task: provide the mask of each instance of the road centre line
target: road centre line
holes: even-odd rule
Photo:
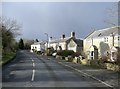
[[[33,58],[32,61],[33,62],[34,62]]]
[[[33,63],[33,67],[35,67],[35,63]]]
[[[33,69],[32,77],[31,81],[34,81],[35,75],[35,70]]]
[[[32,76],[31,81],[34,81],[35,75],[35,69],[33,69],[32,72]],[[35,67],[35,64],[33,58],[31,58],[32,60],[32,66]]]
[[[107,86],[112,88],[114,87],[101,80],[91,75],[84,72],[80,70],[75,68],[68,65],[63,64],[62,62],[57,62],[62,65],[70,68],[74,70],[87,76],[93,78],[93,79],[98,81]]]

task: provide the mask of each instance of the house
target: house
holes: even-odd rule
[[[45,42],[41,41],[42,42],[35,42],[35,43],[31,45],[31,52],[37,51],[38,52],[44,52],[45,50]]]
[[[73,50],[74,52],[78,52],[79,50],[79,52],[83,51],[83,40],[77,39],[70,39],[70,41],[69,41],[67,46],[68,50]]]
[[[107,55],[111,55],[110,52],[113,47],[120,47],[120,34],[119,36],[118,31],[120,31],[120,27],[119,26],[115,26],[115,27],[108,28],[94,31],[86,37],[85,36],[84,43],[84,47],[83,49],[85,53],[86,54],[88,59],[97,59],[103,57]]]
[[[60,39],[51,40],[49,43],[49,47],[53,47],[55,51],[56,50],[73,50],[74,52],[81,51],[83,48],[83,40],[77,39],[76,40],[75,33],[76,32],[71,32],[71,36],[69,37],[65,37],[65,34],[62,35]]]
[[[110,51],[111,55],[110,54],[111,61],[114,61],[112,62],[117,61],[118,57],[118,50],[120,53],[120,47],[117,47],[113,46]],[[119,53],[119,55],[120,55],[120,54]],[[120,59],[119,58],[119,60],[120,60]]]

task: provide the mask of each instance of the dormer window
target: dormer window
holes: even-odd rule
[[[101,36],[101,32],[98,36],[98,37]]]

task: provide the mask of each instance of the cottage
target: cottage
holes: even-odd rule
[[[74,52],[81,51],[83,48],[83,40],[77,39],[76,40],[75,33],[76,32],[71,32],[71,36],[69,37],[65,37],[65,34],[62,35],[60,39],[52,40],[49,42],[49,47],[53,47],[55,51],[56,50],[73,50]]]
[[[69,41],[67,46],[68,50],[73,50],[75,52],[79,52],[77,51],[81,52],[83,49],[83,40],[77,39],[70,39],[70,41]]]
[[[38,52],[44,52],[45,50],[45,42],[35,42],[35,43],[31,45],[31,52],[37,51]]]
[[[115,47],[115,46],[111,48],[110,53],[111,53],[110,57],[112,62],[117,61],[118,57],[118,51],[120,51],[120,47]],[[120,58],[119,59],[120,61]]]
[[[116,46],[114,47],[120,47],[120,34],[119,36],[118,31],[120,31],[120,27],[116,26],[117,27],[105,28],[107,29],[98,30],[94,31],[90,34],[84,39],[84,51],[86,54],[88,59],[98,59],[99,56],[99,58],[101,57],[109,55],[110,51],[112,48],[112,47]]]

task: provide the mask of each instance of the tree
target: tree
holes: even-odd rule
[[[0,17],[0,24],[5,27],[7,32],[11,32],[12,33],[14,37],[18,35],[20,35],[19,31],[21,27],[19,23],[19,26],[17,22],[15,19],[8,19],[5,17]]]
[[[19,41],[19,49],[22,49],[23,51],[24,47],[24,43],[22,37]]]
[[[6,52],[10,51],[14,51],[15,50],[14,45],[16,42],[15,43],[15,38],[19,33],[20,27],[17,23],[16,20],[14,20],[8,19],[4,17],[0,17],[0,28],[1,26],[0,30],[2,34],[0,34],[2,39],[2,44],[3,52],[5,52],[6,50]]]
[[[31,48],[31,44],[35,43],[34,42],[34,40],[27,40],[25,41],[24,42],[24,48],[29,50]]]
[[[12,32],[8,31],[7,31],[6,27],[2,26],[2,41],[3,49],[8,48],[10,48],[10,43],[12,43],[13,37],[14,39]]]
[[[114,7],[112,7],[106,10],[108,11],[106,11],[108,15],[108,19],[107,17],[105,21],[104,19],[104,22],[111,26],[118,26],[118,16],[119,12],[118,9],[119,11],[118,7],[118,3],[116,3],[112,6]]]

